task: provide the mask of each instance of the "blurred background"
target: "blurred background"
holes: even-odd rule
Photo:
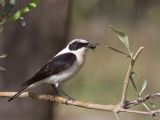
[[[131,52],[135,53],[140,46],[144,46],[144,50],[139,57],[134,67],[134,71],[138,74],[133,78],[139,91],[144,80],[147,80],[148,84],[143,95],[159,92],[159,86],[160,82],[159,78],[160,66],[160,46],[160,1],[158,0],[82,0],[46,0],[41,2],[37,7],[23,16],[26,22],[26,26],[22,27],[20,22],[18,21],[6,24],[0,38],[1,42],[0,47],[1,53],[5,53],[9,56],[5,59],[1,60],[1,66],[8,70],[5,72],[0,71],[0,91],[18,91],[21,84],[28,79],[53,56],[67,44],[70,40],[77,38],[85,39],[92,43],[100,43],[100,44],[95,51],[90,51],[87,55],[87,60],[85,65],[78,75],[71,80],[61,85],[65,92],[77,100],[86,101],[102,104],[116,104],[120,102],[121,98],[124,79],[130,62],[128,58],[105,47],[106,46],[111,46],[126,52],[127,51],[123,44],[119,41],[116,35],[109,27],[109,24],[119,29],[127,34],[129,38]],[[0,119],[5,120],[64,120],[62,119],[69,120],[98,120],[96,119],[105,120],[116,120],[115,116],[111,113],[102,111],[91,110],[70,106],[60,104],[56,105],[46,101],[22,99],[17,98],[12,102],[8,103],[6,98],[4,99],[0,99]],[[150,120],[150,117],[136,114],[120,113],[119,117],[124,120]],[[43,85],[32,91],[36,93],[44,93],[53,94],[53,91],[50,85]],[[130,83],[126,99],[131,101],[137,98],[136,91]],[[151,101],[156,105],[156,109],[160,108],[159,102],[160,98]],[[140,105],[132,108],[139,110],[147,110],[144,106]],[[20,3],[22,8],[27,5],[30,1],[24,1]],[[150,109],[154,109],[147,103],[146,103]]]

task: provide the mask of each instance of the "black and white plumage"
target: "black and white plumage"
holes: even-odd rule
[[[62,93],[70,98],[72,97],[70,97],[59,88],[59,83],[66,81],[72,78],[81,68],[84,65],[87,51],[89,50],[87,49],[94,49],[96,48],[96,44],[93,44],[89,43],[85,40],[79,39],[75,39],[68,44],[66,48],[61,51],[56,55],[45,65],[30,79],[22,84],[22,86],[23,88],[16,94],[7,101],[10,101],[17,97],[29,88],[31,88],[39,85],[42,83],[48,83],[52,85],[56,91],[57,91],[61,90]]]

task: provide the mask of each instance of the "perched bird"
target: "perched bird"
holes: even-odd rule
[[[81,69],[85,62],[86,54],[89,48],[90,49],[95,49],[97,44],[92,44],[82,39],[73,39],[68,45],[56,55],[45,65],[30,79],[22,84],[22,89],[8,100],[8,102],[12,100],[20,95],[26,90],[33,87],[37,86],[43,83],[47,83],[51,84],[57,94],[59,93],[57,92],[61,92],[69,99],[65,102],[68,102],[68,100],[74,100],[72,101],[76,100],[74,99],[69,96],[61,89],[60,90],[59,84],[62,82],[64,82],[71,79],[72,77],[76,75],[79,70]]]

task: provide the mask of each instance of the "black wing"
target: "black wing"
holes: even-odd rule
[[[75,55],[72,53],[65,53],[63,54],[62,54],[52,58],[49,62],[45,65],[30,79],[22,84],[22,86],[28,86],[36,82],[46,78],[50,76],[58,73],[68,68],[74,63],[76,59],[76,55]]]

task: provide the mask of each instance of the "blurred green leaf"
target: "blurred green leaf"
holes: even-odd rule
[[[137,74],[133,71],[132,71],[130,76],[133,77],[137,76]]]
[[[4,53],[1,55],[0,54],[0,58],[4,58],[8,55]]]
[[[10,0],[9,3],[12,3],[10,4],[14,5],[16,4],[16,0]]]
[[[7,70],[2,67],[0,67],[0,70],[2,70],[6,71]]]
[[[30,11],[30,10],[34,8],[39,4],[40,0],[32,0],[28,6],[16,12],[11,18],[7,19],[8,22],[15,21],[16,20],[23,14]]]
[[[16,0],[9,0],[9,4],[7,6],[5,12],[6,17],[12,9],[15,4],[16,4]]]
[[[139,96],[141,96],[141,95],[147,86],[147,81],[145,80],[142,85],[142,88],[140,92],[139,91]]]
[[[128,57],[129,57],[131,56],[117,49],[112,47],[106,46],[108,48],[116,52],[126,55]]]
[[[129,45],[128,36],[124,33],[114,28],[113,26],[109,25],[110,28],[116,33],[118,37],[128,50],[131,55],[131,53],[129,47]]]
[[[3,7],[5,7],[5,1],[4,0],[0,0],[0,5]]]
[[[138,91],[133,79],[133,77],[137,75],[135,72],[131,72],[130,77],[130,79],[134,88],[138,94]]]

